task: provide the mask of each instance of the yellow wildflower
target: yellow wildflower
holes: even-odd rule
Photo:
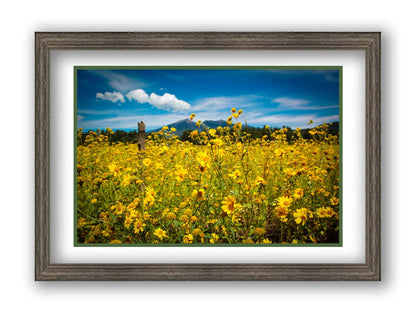
[[[242,174],[240,170],[236,169],[231,173],[230,172],[229,177],[235,180],[236,179],[242,176]]]
[[[154,232],[153,234],[159,238],[159,239],[163,239],[165,237],[167,238],[168,236],[166,235],[166,231],[162,230],[161,228],[157,228]]]
[[[126,216],[124,223],[124,225],[128,230],[130,226],[134,219],[132,216]]]
[[[194,237],[199,236],[203,236],[203,234],[201,230],[202,229],[196,228],[193,230],[192,229],[192,234]]]
[[[114,213],[118,215],[122,214],[125,209],[125,207],[121,202],[117,202],[117,203],[109,208],[113,211],[114,211]]]
[[[104,230],[100,233],[105,237],[110,237],[110,233],[108,231]]]
[[[275,209],[276,216],[281,219],[285,219],[287,216],[289,212],[288,207],[284,206],[277,206]]]
[[[254,234],[258,236],[261,236],[265,234],[266,232],[267,231],[262,228],[255,228]]]
[[[242,129],[242,124],[240,122],[236,122],[238,123],[235,123],[234,128],[236,130]]]
[[[77,226],[80,228],[84,227],[87,223],[85,218],[81,217],[82,218],[79,218],[77,222]]]
[[[182,166],[176,166],[177,170],[175,172],[175,178],[178,182],[182,182],[188,174],[188,170],[183,168]]]
[[[281,149],[279,148],[275,150],[274,151],[275,156],[279,157],[279,158],[283,157],[284,153],[285,152]]]
[[[266,181],[261,177],[257,177],[255,180],[254,185],[258,186],[260,185],[264,186],[267,185],[267,181]]]
[[[210,129],[209,132],[210,137],[211,136],[215,136],[216,132],[216,130],[214,129]]]
[[[237,211],[241,209],[242,207],[241,205],[236,203],[236,198],[233,196],[230,195],[226,197],[224,201],[222,201],[222,210],[228,214],[232,214]]]
[[[338,214],[330,207],[321,207],[316,210],[316,215],[320,218],[332,218],[330,217],[335,216]]]
[[[293,212],[293,217],[295,218],[295,222],[298,224],[302,223],[302,225],[305,225],[305,223],[308,219],[313,217],[313,213],[309,210],[311,209],[304,208],[296,209],[296,210],[297,211]]]
[[[144,227],[147,225],[141,220],[139,219],[138,218],[134,224],[134,233],[138,234],[144,230]]]
[[[209,240],[211,244],[213,244],[217,242],[219,238],[219,236],[215,233],[211,233],[212,238]]]
[[[205,190],[203,189],[199,189],[197,190],[193,190],[192,192],[192,196],[195,197],[199,198],[203,196],[205,194]]]
[[[334,197],[330,199],[330,201],[331,205],[335,206],[338,205],[339,201],[338,198]]]
[[[115,177],[116,177],[120,176],[121,172],[120,173],[121,169],[114,164],[112,163],[108,165],[108,168],[111,174]]]
[[[292,194],[293,198],[298,199],[302,198],[303,196],[303,189],[300,188],[296,188],[293,195]]]
[[[143,165],[147,167],[150,166],[151,162],[152,163],[151,159],[147,158],[146,158],[144,159],[143,160]]]
[[[291,204],[292,203],[292,199],[291,198],[286,196],[283,196],[278,198],[278,204],[279,206],[288,208]]]
[[[180,221],[184,222],[188,222],[188,220],[189,220],[187,215],[181,215],[179,218]]]
[[[176,218],[176,214],[173,212],[168,212],[166,215],[166,219],[169,220],[175,220]]]
[[[190,216],[192,215],[192,209],[186,208],[188,209],[184,209],[183,213],[185,214],[183,215]]]
[[[186,244],[191,244],[193,242],[194,238],[192,234],[188,234],[183,237],[183,242]]]
[[[131,182],[131,175],[129,174],[127,174],[123,176],[123,179],[121,183],[124,186],[126,186],[130,184]]]

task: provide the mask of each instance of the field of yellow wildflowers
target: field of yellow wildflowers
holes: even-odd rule
[[[145,151],[139,151],[136,144],[110,144],[111,129],[105,132],[91,132],[82,140],[78,140],[76,177],[77,182],[76,223],[78,244],[281,244],[306,244],[339,243],[339,135],[329,135],[325,124],[309,131],[313,139],[303,139],[300,129],[296,129],[296,140],[289,143],[286,137],[287,128],[274,131],[260,139],[254,139],[244,133],[240,119],[241,111],[233,108],[227,122],[229,126],[215,129],[204,128],[198,121],[199,129],[190,134],[199,144],[180,141],[173,133],[175,129],[165,128],[148,136]],[[82,128],[78,133],[82,138]]]

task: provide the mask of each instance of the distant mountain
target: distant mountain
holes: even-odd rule
[[[196,122],[192,121],[189,119],[184,119],[171,124],[166,125],[170,128],[175,128],[176,130],[175,134],[177,135],[181,135],[185,130],[195,130],[199,128],[196,126]],[[161,127],[154,130],[149,131],[149,133],[158,132],[163,129]]]
[[[189,119],[184,119],[168,125],[166,125],[170,128],[175,128],[176,130],[175,134],[179,136],[186,130],[192,130],[203,129],[203,126],[200,128],[197,127],[196,122],[192,121]],[[222,120],[215,121],[211,120],[207,120],[201,123],[211,129],[212,128],[216,128],[219,126],[223,127],[227,126],[227,125],[226,121]],[[151,131],[148,131],[151,133],[161,131],[162,127]]]
[[[211,120],[207,120],[202,123],[204,124],[210,128],[214,128],[214,129],[220,126],[221,127],[226,127],[227,125],[226,121],[222,120],[215,121]]]

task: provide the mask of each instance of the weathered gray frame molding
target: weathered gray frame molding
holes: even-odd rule
[[[210,280],[214,281],[237,280],[256,280],[261,281],[284,280],[359,280],[376,281],[381,279],[380,264],[381,253],[380,238],[381,234],[380,144],[380,92],[380,32],[331,32],[311,33],[307,32],[269,33],[229,33],[225,32],[179,33],[81,32],[40,32],[35,34],[35,280],[42,281],[57,280],[136,281],[153,280]],[[365,50],[366,56],[366,208],[366,259],[365,264],[198,264],[50,264],[50,132],[50,63],[49,56],[52,49],[140,50],[147,49],[188,49],[271,50],[275,49],[324,50]]]

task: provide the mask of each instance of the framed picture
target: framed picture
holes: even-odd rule
[[[360,280],[380,280],[380,33],[36,33],[35,90],[36,127],[35,280]]]

